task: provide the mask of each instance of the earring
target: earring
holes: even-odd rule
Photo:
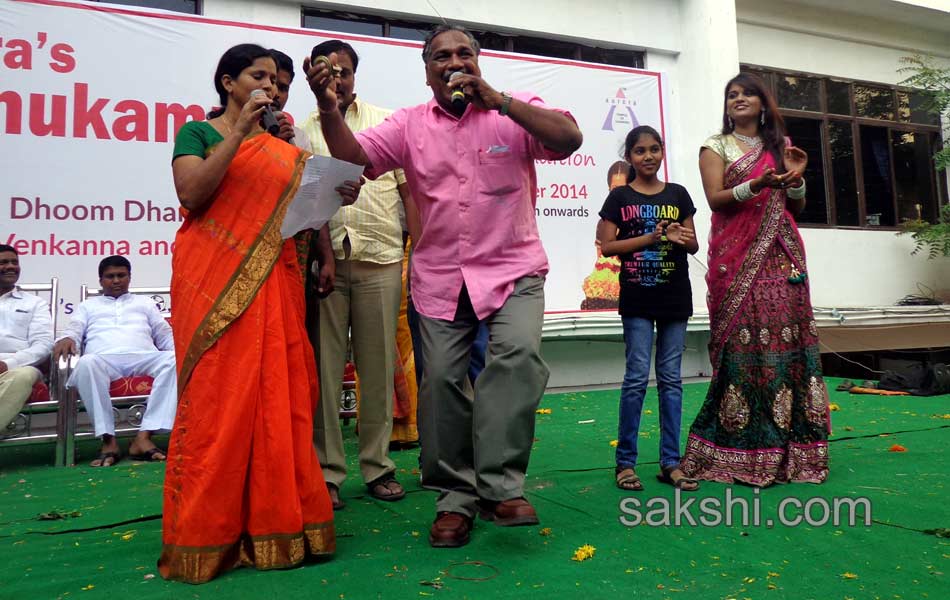
[[[730,129],[734,129],[734,122],[732,118],[727,116],[728,122]]]
[[[760,124],[763,125],[765,124],[765,110],[762,110],[760,114]]]

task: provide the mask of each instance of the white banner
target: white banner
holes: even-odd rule
[[[68,315],[78,300],[80,284],[97,285],[97,261],[109,254],[127,254],[133,266],[133,286],[161,286],[169,284],[172,241],[180,222],[170,165],[174,134],[186,120],[199,119],[217,101],[212,79],[217,60],[227,48],[246,41],[281,50],[294,58],[297,68],[313,46],[331,37],[348,40],[360,56],[355,90],[366,101],[392,109],[429,101],[419,43],[215,20],[179,14],[94,3],[24,0],[0,3],[0,240],[21,252],[22,282],[39,282],[56,275],[61,280],[61,310]],[[649,124],[664,134],[662,74],[632,69],[487,51],[479,58],[484,78],[497,89],[535,92],[550,105],[571,110],[585,136],[582,149],[566,161],[538,164],[537,223],[552,266],[546,286],[547,312],[578,311],[585,299],[583,281],[595,271],[596,251],[593,243],[598,211],[607,193],[606,170],[620,155],[625,135],[634,124]],[[299,72],[286,110],[301,122],[316,104]],[[604,280],[609,269],[602,263],[598,273]]]

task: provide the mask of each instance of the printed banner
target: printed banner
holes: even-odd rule
[[[133,286],[163,286],[169,284],[172,241],[181,221],[170,168],[174,134],[188,120],[200,119],[217,100],[212,79],[218,58],[229,47],[246,41],[281,50],[294,58],[298,71],[286,110],[300,123],[315,109],[315,101],[298,68],[313,46],[329,38],[347,39],[361,56],[355,84],[358,95],[373,104],[393,109],[429,101],[418,42],[224,21],[180,14],[96,3],[24,0],[0,3],[0,152],[3,157],[0,184],[0,242],[14,246],[21,255],[23,284],[60,277],[61,311],[68,315],[79,298],[80,284],[97,285],[96,265],[103,256],[125,254],[133,264]],[[534,92],[549,105],[571,110],[585,136],[582,149],[564,161],[538,163],[537,222],[552,267],[545,287],[548,313],[616,307],[616,263],[598,257],[594,242],[597,215],[607,193],[607,170],[621,155],[624,137],[633,125],[649,124],[665,135],[663,112],[663,76],[657,72],[487,51],[479,58],[483,76],[495,89]]]

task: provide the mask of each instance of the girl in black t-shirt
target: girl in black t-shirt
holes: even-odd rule
[[[650,372],[650,361],[655,326],[657,335],[655,368],[658,389],[661,436],[659,479],[685,491],[697,490],[699,483],[686,477],[679,467],[679,445],[682,398],[681,363],[688,319],[692,313],[692,299],[686,253],[695,254],[698,248],[693,226],[694,205],[684,186],[659,180],[657,174],[664,157],[663,141],[656,129],[641,125],[630,132],[625,140],[625,157],[632,166],[627,185],[618,187],[610,192],[600,212],[597,234],[604,256],[619,255],[621,260],[619,312],[622,318],[626,351],[626,369],[621,392],[618,444],[616,454],[616,485],[623,490],[638,491],[644,488],[636,472],[638,428]]]

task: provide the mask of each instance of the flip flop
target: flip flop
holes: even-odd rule
[[[370,495],[377,499],[390,502],[399,500],[405,497],[406,493],[403,487],[396,480],[394,476],[390,473],[381,477],[367,485]],[[385,489],[388,493],[381,493],[380,488]],[[395,483],[395,487],[391,486]]]
[[[672,477],[672,472],[680,468],[679,466],[668,468],[662,468],[661,473],[657,474],[657,479],[661,482],[666,483],[685,492],[691,492],[699,489],[699,481],[695,479],[684,476],[674,480]],[[683,485],[695,484],[697,487],[690,489],[684,488]]]
[[[119,462],[121,458],[121,454],[118,452],[100,452],[98,456],[93,461],[99,460],[99,465],[92,465],[90,462],[90,466],[94,468],[109,467],[115,466]],[[114,461],[108,465],[103,464],[105,460],[110,458]]]
[[[644,488],[640,479],[633,468],[627,468],[616,471],[616,487],[625,491],[643,491]]]
[[[340,498],[339,493],[339,488],[335,485],[331,483],[327,483],[328,494],[329,494],[331,501],[332,509],[335,511],[343,509],[346,505],[344,501]]]
[[[167,452],[155,446],[141,453],[134,454],[130,453],[128,456],[132,461],[155,462],[164,462],[167,458]],[[163,454],[166,458],[159,459],[155,458],[155,454]]]

